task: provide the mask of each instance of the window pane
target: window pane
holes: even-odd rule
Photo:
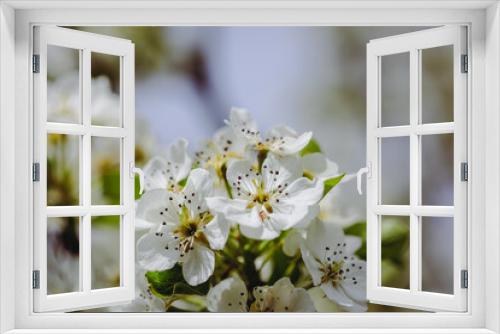
[[[79,70],[79,50],[49,45],[47,47],[47,122],[81,123],[80,95],[79,90],[80,85]]]
[[[421,50],[421,63],[422,77],[421,81],[422,97],[422,122],[426,123],[449,122],[453,121],[453,65],[453,45],[445,46]]]
[[[409,137],[392,137],[390,138],[381,138],[381,196],[382,204],[399,205],[409,205],[409,166],[410,156]]]
[[[381,126],[386,126],[409,125],[410,104],[409,99],[410,93],[409,68],[410,70],[409,59],[409,53],[402,53],[393,55],[381,56]]]
[[[120,286],[120,216],[100,216],[98,217],[92,217],[92,230],[91,235],[92,241],[91,248],[92,286],[92,289],[99,289]]]
[[[453,218],[449,217],[421,217],[422,244],[422,290],[424,291],[444,293],[449,294],[453,294]]]
[[[453,180],[454,176],[453,165],[453,134],[441,134],[437,135],[426,135],[421,137],[422,153],[422,205],[443,205],[452,206],[454,202],[454,187]]]
[[[120,156],[120,145],[121,139],[115,138],[92,137],[91,145],[92,155],[92,204],[97,205],[116,205],[120,204]]]
[[[47,137],[47,206],[76,205],[80,204],[79,197],[79,182],[80,138],[79,136],[60,134],[49,134]]]
[[[409,288],[409,216],[380,216],[381,226],[381,242],[382,268],[381,272],[382,286],[389,287],[407,289]]]
[[[55,294],[79,291],[79,225],[80,217],[65,217],[63,218],[47,218],[47,294]]]
[[[120,95],[120,57],[116,56],[103,54],[94,52],[91,56],[91,72],[92,77],[91,92],[91,99],[92,121],[92,125],[113,126],[117,127],[121,126]]]

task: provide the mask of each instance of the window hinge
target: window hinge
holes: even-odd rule
[[[461,56],[461,72],[464,73],[468,73],[468,54],[467,56],[466,54]]]
[[[32,67],[33,73],[39,73],[40,71],[40,56],[36,54],[34,54],[32,58]]]
[[[32,275],[32,288],[35,289],[39,289],[40,287],[40,271],[38,270],[33,270]]]
[[[40,164],[38,163],[33,163],[32,170],[32,180],[35,182],[39,182],[40,180]]]
[[[468,270],[461,270],[461,288],[463,289],[467,289],[468,287]]]
[[[468,175],[469,174],[468,167],[468,163],[466,162],[462,162],[461,165],[461,181],[468,181]]]

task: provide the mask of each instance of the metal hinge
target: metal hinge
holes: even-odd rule
[[[468,73],[468,55],[462,55],[461,58],[461,72],[464,73]]]
[[[469,175],[468,168],[468,163],[466,162],[462,162],[461,165],[461,181],[468,181],[468,173]]]
[[[38,163],[33,163],[32,170],[32,180],[35,182],[39,182],[40,180],[40,164]]]
[[[463,289],[467,289],[468,287],[468,271],[466,270],[461,270],[461,288]]]
[[[32,69],[33,73],[39,73],[40,71],[40,56],[36,54],[34,54],[32,58]]]
[[[32,275],[32,288],[35,289],[39,289],[40,287],[40,271],[38,270],[33,270]]]

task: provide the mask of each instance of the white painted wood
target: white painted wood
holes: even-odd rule
[[[15,206],[2,206],[0,213],[6,215],[8,210],[15,211],[15,225],[4,219],[0,220],[2,240],[16,240],[15,260],[11,251],[0,253],[2,291],[0,295],[3,304],[10,307],[0,307],[1,317],[15,308],[17,334],[52,333],[200,333],[421,333],[498,333],[499,323],[499,269],[498,236],[499,206],[491,205],[485,210],[485,198],[494,204],[498,194],[497,183],[489,180],[498,180],[498,126],[497,121],[498,89],[498,67],[500,60],[496,51],[500,39],[498,15],[490,15],[486,21],[482,8],[492,2],[466,1],[397,1],[343,2],[287,1],[251,2],[203,1],[203,5],[189,1],[176,2],[126,1],[78,1],[67,3],[40,0],[36,1],[8,1],[18,7],[28,9],[36,7],[51,8],[43,11],[16,11],[16,75],[9,76],[3,67],[0,75],[10,84],[15,83],[15,110],[12,94],[3,94],[0,102],[12,108],[2,108],[2,114],[7,111],[16,119],[15,140],[8,143],[16,153]],[[33,191],[30,177],[32,132],[31,125],[30,60],[30,23],[90,25],[354,25],[415,25],[428,26],[469,22],[472,28],[469,42],[473,53],[471,71],[473,89],[469,90],[471,110],[469,117],[471,161],[475,168],[471,168],[469,227],[472,231],[468,250],[472,268],[469,278],[469,307],[466,313],[440,313],[301,314],[81,314],[32,313],[31,266],[27,266],[33,253],[31,237],[32,215],[32,203],[24,201]],[[9,160],[6,150],[0,150],[2,177],[13,178],[14,173],[4,162]],[[15,298],[8,298],[13,285],[8,283],[5,267],[16,275]],[[0,59],[9,53],[9,41],[0,38]],[[489,251],[485,252],[484,244],[485,234],[488,238]],[[14,25],[11,21],[7,33],[14,35]],[[451,8],[474,8],[470,11],[456,10]],[[490,12],[497,13],[498,9],[494,3]],[[485,329],[484,316],[490,321]],[[6,243],[1,242],[0,247],[5,251]],[[484,146],[488,146],[488,155],[484,154]],[[484,268],[489,273],[485,282]],[[395,7],[420,9],[403,10]],[[488,71],[485,72],[485,54]],[[5,128],[13,130],[9,123]],[[483,219],[486,210],[488,220]],[[489,90],[488,98],[483,94]],[[205,10],[210,7],[218,10]]]
[[[461,181],[460,164],[467,161],[467,74],[461,72],[461,55],[467,52],[465,27],[457,25],[432,29],[369,41],[367,48],[367,161],[371,163],[374,171],[367,187],[367,223],[368,227],[367,240],[368,284],[367,295],[371,302],[426,310],[457,311],[467,311],[467,290],[460,287],[460,271],[467,269],[467,183]],[[444,45],[453,45],[454,97],[454,121],[449,123],[427,124],[420,125],[421,115],[421,50]],[[454,248],[453,263],[454,273],[453,294],[448,295],[424,292],[421,288],[421,240],[421,216],[454,217],[453,244]],[[454,207],[421,206],[421,135],[437,134],[454,133]],[[409,52],[410,56],[410,125],[382,128],[380,120],[380,83],[381,77],[380,62],[381,56]],[[410,286],[408,290],[383,287],[380,281],[382,267],[380,246],[381,242],[380,225],[380,215],[399,215],[408,216],[410,221]],[[410,204],[406,206],[380,205],[381,191],[381,174],[379,137],[407,136],[410,140]]]
[[[34,185],[35,225],[34,233],[35,247],[34,269],[40,270],[40,288],[34,291],[34,312],[55,311],[70,311],[128,302],[135,297],[134,276],[134,183],[128,172],[128,165],[134,161],[134,87],[133,44],[126,40],[55,27],[35,27],[35,52],[40,53],[40,73],[34,75],[34,108],[35,112],[34,133],[35,142],[34,157],[40,164],[40,181]],[[81,124],[47,123],[47,45],[65,46],[79,50],[80,60],[80,82]],[[47,217],[79,217],[79,269],[79,291],[53,295],[47,295]],[[79,177],[80,205],[74,206],[46,207],[47,179],[46,137],[48,133],[58,133],[80,135],[79,153],[80,169]],[[119,56],[122,63],[120,73],[121,86],[121,111],[125,114],[121,127],[116,128],[91,125],[91,52],[100,52]],[[120,215],[120,262],[121,278],[120,287],[106,289],[92,290],[92,216]],[[93,136],[113,137],[122,139],[120,154],[122,200],[120,205],[92,205],[91,191],[91,164],[92,154],[91,141]]]

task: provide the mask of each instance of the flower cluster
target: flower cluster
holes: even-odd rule
[[[346,176],[321,151],[311,132],[299,134],[287,126],[276,126],[263,136],[247,110],[233,108],[224,126],[192,158],[189,153],[187,140],[180,139],[169,147],[165,157],[154,157],[145,167],[145,192],[137,203],[137,226],[143,231],[137,241],[137,262],[143,273],[141,281],[146,281],[137,292],[141,302],[135,303],[157,311],[158,299],[166,310],[191,309],[215,312],[309,312],[321,311],[309,290],[318,288],[322,290],[322,296],[344,310],[355,311],[366,310],[365,263],[354,254],[361,245],[358,239],[347,236],[338,224],[319,220],[321,200]]]

